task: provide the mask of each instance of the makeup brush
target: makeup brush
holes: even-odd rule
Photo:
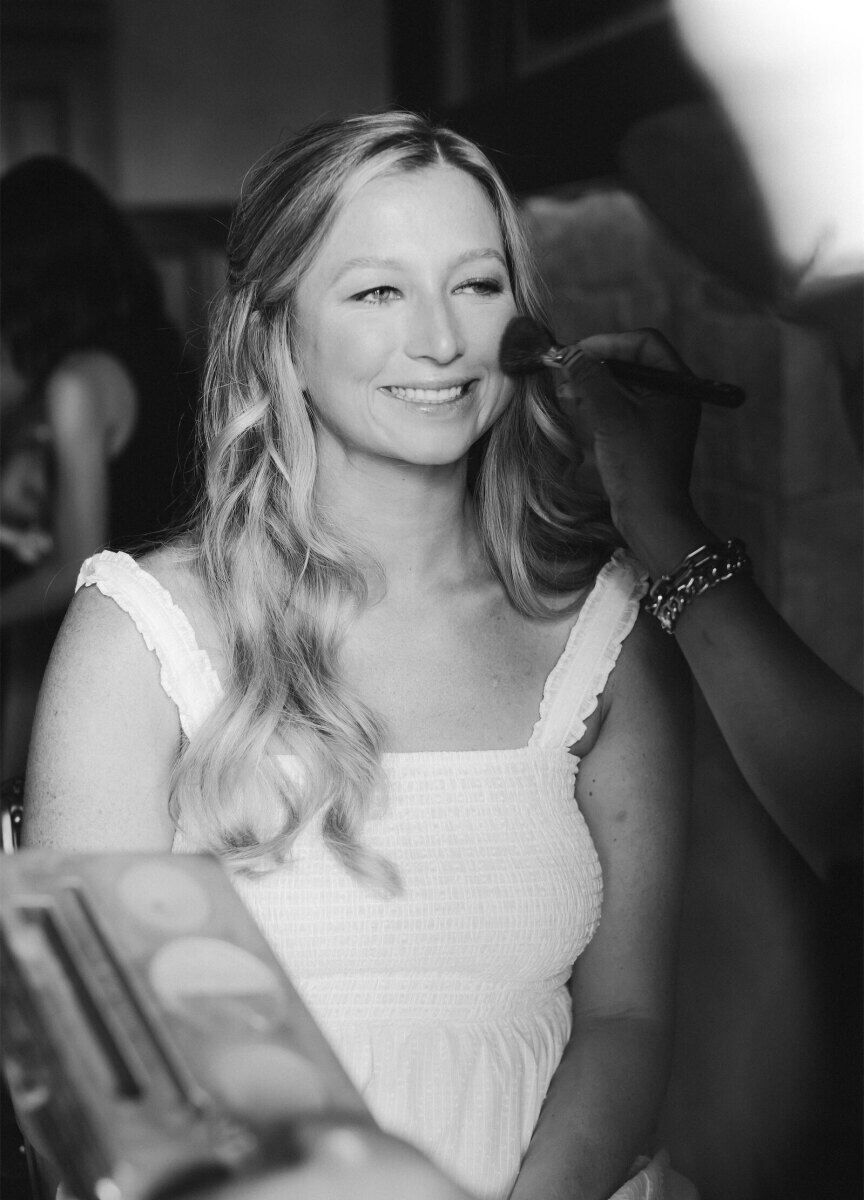
[[[737,407],[744,402],[744,391],[736,385],[700,378],[696,376],[614,358],[594,358],[576,346],[561,346],[556,344],[550,332],[531,318],[523,315],[512,318],[505,329],[500,350],[500,364],[505,373],[517,376],[536,372],[545,367],[562,369],[575,376],[581,367],[600,365],[606,369],[616,381],[644,386],[668,393],[728,407]]]

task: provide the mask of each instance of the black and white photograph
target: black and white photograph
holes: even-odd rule
[[[856,0],[154,0],[0,0],[0,1068],[2,1200],[855,1200],[864,1194],[862,420],[864,393],[864,10]]]

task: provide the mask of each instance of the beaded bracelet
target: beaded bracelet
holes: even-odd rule
[[[735,537],[724,544],[705,544],[687,554],[672,572],[657,579],[650,588],[643,601],[644,609],[656,618],[665,632],[671,635],[683,610],[690,601],[718,584],[741,574],[751,574],[752,565],[743,542]]]

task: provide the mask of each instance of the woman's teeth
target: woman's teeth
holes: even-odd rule
[[[443,403],[457,399],[465,393],[469,385],[464,384],[444,389],[424,389],[392,386],[385,389],[397,398],[404,401],[426,403]]]

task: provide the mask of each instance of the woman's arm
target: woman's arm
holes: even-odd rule
[[[132,620],[112,601],[90,587],[79,592],[71,604],[55,644],[42,685],[28,761],[24,807],[23,843],[65,850],[170,850],[174,833],[167,806],[171,771],[180,743],[178,711],[161,688],[159,662],[146,647]]]
[[[161,688],[159,663],[146,647],[132,620],[112,601],[90,587],[79,592],[72,601],[56,641],[42,685],[30,749],[24,802],[23,847],[43,847],[69,852],[123,850],[168,851],[174,835],[167,807],[171,769],[179,746],[180,733],[178,712]],[[60,1177],[51,1162],[51,1147],[40,1143],[24,1121],[24,1132],[35,1146],[47,1194],[52,1194]]]
[[[635,1158],[650,1148],[653,1129],[667,1081],[670,1055],[678,911],[691,771],[689,737],[690,683],[673,646],[642,617],[625,643],[604,695],[604,716],[597,742],[579,766],[576,797],[590,827],[603,869],[604,901],[598,931],[573,971],[573,1031],[552,1082],[510,1200],[604,1200],[625,1181]]]
[[[862,806],[862,697],[804,644],[772,607],[752,580],[740,577],[717,586],[686,605],[674,633],[741,772],[761,803],[814,870],[823,877],[844,860],[860,859]],[[689,480],[700,407],[689,400],[656,394],[628,395],[612,381],[596,378],[578,401],[580,424],[591,432],[595,461],[612,507],[613,520],[626,541],[655,578],[672,571],[687,553],[716,538],[695,513],[689,495]],[[667,367],[681,364],[658,335],[648,331],[589,338],[582,344],[590,353],[632,358]]]
[[[116,450],[117,431],[129,428],[134,417],[134,387],[128,373],[118,361],[102,353],[79,355],[57,369],[48,381],[45,395],[46,415],[55,467],[55,482],[52,500],[52,542],[50,551],[32,571],[2,592],[2,628],[21,621],[63,613],[72,596],[81,561],[105,545],[109,535],[109,455]]]

